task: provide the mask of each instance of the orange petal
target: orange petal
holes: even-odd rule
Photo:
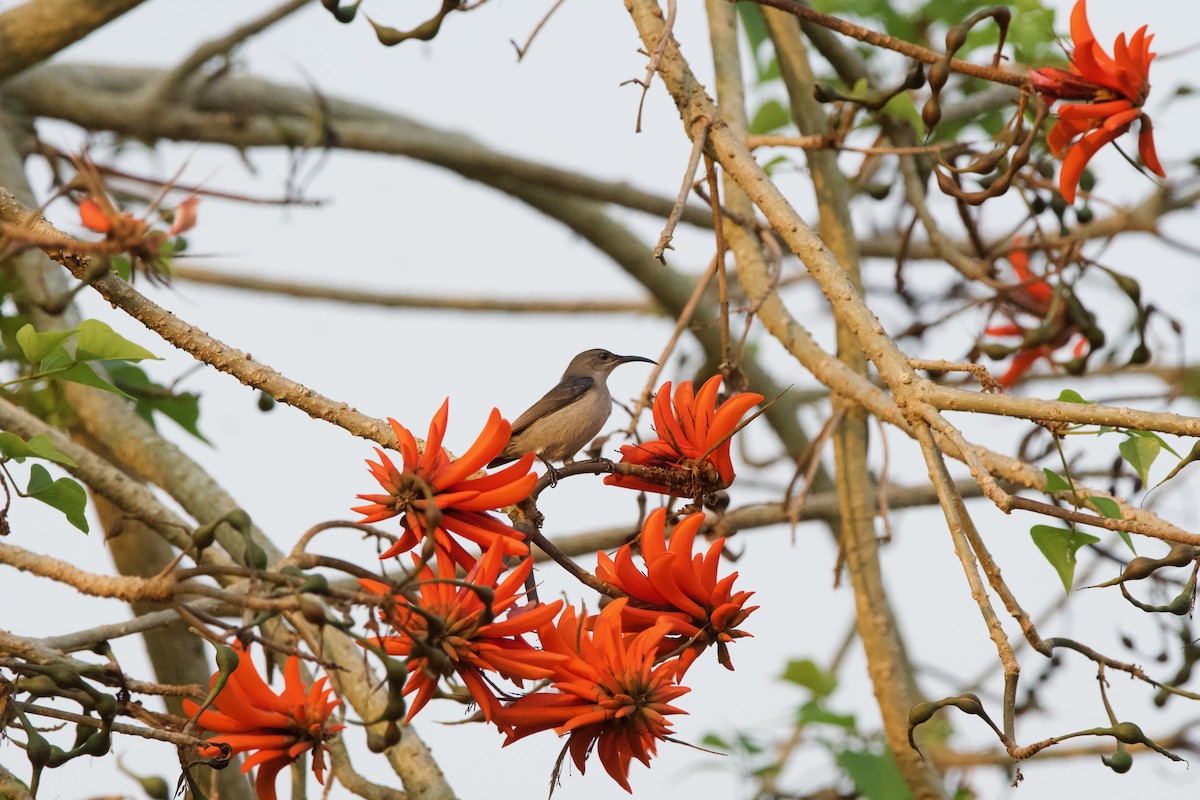
[[[84,197],[79,204],[80,221],[86,229],[99,233],[108,233],[111,228],[111,223],[100,204],[90,197]]]
[[[1166,177],[1165,172],[1159,161],[1156,151],[1151,120],[1148,116],[1142,115],[1139,136],[1139,151],[1143,164],[1153,172],[1161,177]]]

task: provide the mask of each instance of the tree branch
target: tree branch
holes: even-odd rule
[[[0,15],[0,81],[44,60],[144,2],[144,0],[31,0],[20,4]]]

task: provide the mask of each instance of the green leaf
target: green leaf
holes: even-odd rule
[[[809,689],[815,697],[825,697],[832,693],[838,684],[836,676],[823,670],[812,661],[808,659],[789,660],[781,679],[800,685]]]
[[[912,796],[890,752],[878,753],[863,751],[844,750],[835,754],[836,762],[845,772],[854,784],[859,796],[868,800],[911,800]]]
[[[23,462],[24,458],[31,457],[40,458],[70,466],[76,466],[75,462],[68,456],[56,448],[47,434],[37,434],[26,441],[12,432],[0,432],[0,452],[9,457],[19,462]]]
[[[1057,399],[1057,401],[1081,404],[1089,404],[1093,402],[1082,398],[1075,390],[1069,389],[1063,389]]]
[[[734,7],[743,28],[749,41],[751,53],[755,55],[756,63],[758,52],[761,46],[768,38],[768,31],[761,10],[755,5],[751,3],[738,3]]]
[[[706,733],[701,740],[701,744],[708,748],[725,751],[729,752],[732,748],[728,742],[715,733]]]
[[[82,485],[70,478],[52,479],[46,468],[36,463],[31,466],[30,479],[27,490],[28,495],[62,512],[70,523],[85,533],[89,530],[84,512],[86,507],[86,493]]]
[[[920,113],[917,108],[913,96],[908,92],[901,92],[890,99],[882,108],[882,112],[907,121],[915,128],[919,137],[923,137],[925,133],[925,125]]]
[[[55,380],[68,381],[90,386],[117,394],[128,399],[133,399],[132,397],[103,379],[87,364],[81,362],[75,364],[65,371],[52,376]]]
[[[1136,430],[1131,430],[1127,432],[1133,436],[1153,439],[1158,441],[1162,448],[1179,458],[1181,458],[1180,454],[1171,447],[1169,443],[1158,434],[1152,431]]]
[[[784,127],[792,122],[790,114],[778,100],[767,100],[755,113],[749,127],[749,134],[764,134],[772,132]]]
[[[129,282],[132,275],[132,262],[127,256],[121,255],[117,255],[110,258],[110,267],[124,281]]]
[[[76,331],[54,331],[41,333],[36,331],[32,324],[26,324],[16,333],[16,340],[28,362],[34,364],[40,362],[52,351],[73,335]]]
[[[176,393],[169,388],[152,381],[140,367],[124,362],[109,362],[106,367],[114,385],[135,398],[137,413],[155,426],[154,411],[171,419],[189,433],[207,444],[212,444],[199,430],[198,423],[200,414],[199,395],[194,393]]]
[[[39,366],[39,371],[44,372],[48,372],[65,368],[75,363],[74,359],[63,346],[57,346],[50,353],[43,358]]]
[[[5,431],[0,433],[0,452],[19,463],[24,461],[24,459],[35,455],[32,450],[22,438],[13,433]]]
[[[811,700],[797,709],[796,722],[798,726],[817,724],[831,725],[842,728],[850,732],[856,732],[856,717],[852,714],[841,714],[830,711],[821,706],[817,700]]]
[[[1045,485],[1043,489],[1047,494],[1061,491],[1071,491],[1072,487],[1066,480],[1050,469],[1044,467]]]
[[[744,752],[751,755],[756,755],[762,752],[763,748],[746,734],[739,732],[737,735],[738,742]]]
[[[790,160],[786,156],[780,155],[773,158],[761,165],[764,172],[769,176],[773,175],[774,170],[778,165],[790,163]]]
[[[1031,536],[1035,544],[1058,574],[1066,592],[1070,592],[1077,560],[1076,553],[1081,547],[1100,541],[1098,537],[1076,531],[1040,525],[1034,525],[1031,530]]]
[[[153,353],[119,335],[106,324],[97,320],[84,320],[78,328],[76,357],[78,361],[107,360],[139,361],[145,359],[156,359]]]
[[[1131,435],[1118,446],[1122,458],[1132,466],[1139,476],[1144,485],[1149,485],[1148,475],[1150,468],[1157,457],[1162,447],[1162,443],[1160,439]]]
[[[1109,519],[1121,519],[1122,515],[1119,506],[1114,500],[1105,497],[1089,496],[1087,500],[1101,515]]]

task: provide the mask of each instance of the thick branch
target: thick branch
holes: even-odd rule
[[[441,166],[487,184],[492,179],[507,179],[638,210],[664,218],[672,212],[673,200],[615,181],[605,181],[493,151],[462,134],[433,128],[398,114],[335,97],[317,96],[314,92],[250,78],[225,76],[204,85],[191,99],[192,105],[147,106],[143,99],[146,88],[163,80],[164,70],[85,64],[51,64],[33,70],[5,84],[0,91],[18,101],[26,114],[61,119],[91,130],[108,130],[145,140],[162,139],[228,144],[239,149],[257,147],[328,147],[409,157]],[[709,209],[693,204],[686,207],[680,220],[703,228],[712,224]]]
[[[651,302],[613,299],[547,300],[506,300],[493,297],[447,296],[443,297],[367,290],[346,289],[339,286],[313,284],[218,271],[192,266],[174,264],[171,277],[189,282],[292,297],[395,308],[468,311],[474,312],[564,314],[589,313],[622,313],[647,314],[656,312],[657,306]]]
[[[44,60],[142,3],[145,0],[32,0],[18,5],[0,16],[0,80],[13,75]]]

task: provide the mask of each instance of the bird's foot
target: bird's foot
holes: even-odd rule
[[[547,469],[547,475],[550,479],[549,488],[555,488],[559,479],[563,476],[549,461],[539,455],[539,458]]]

